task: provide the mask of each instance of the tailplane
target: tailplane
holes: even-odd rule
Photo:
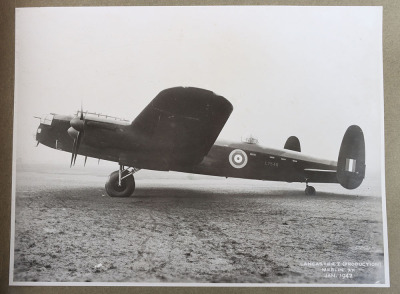
[[[366,167],[365,162],[365,144],[363,132],[361,128],[356,125],[351,125],[347,130],[343,138],[339,153],[337,165],[337,172],[336,174],[338,182],[345,188],[350,189],[354,189],[360,186],[365,176],[365,171]]]

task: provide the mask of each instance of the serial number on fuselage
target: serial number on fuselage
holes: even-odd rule
[[[277,162],[266,161],[265,164],[266,166],[271,167],[275,167],[275,168],[279,167],[279,163]]]

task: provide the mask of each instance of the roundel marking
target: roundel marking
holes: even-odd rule
[[[229,161],[232,167],[237,168],[242,168],[247,164],[248,160],[247,154],[242,150],[240,149],[236,149],[232,151],[229,156]]]

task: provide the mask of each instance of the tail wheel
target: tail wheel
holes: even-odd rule
[[[114,172],[110,174],[109,178],[105,185],[105,187],[107,194],[111,197],[127,197],[131,196],[135,189],[135,183],[133,175],[131,175],[121,180],[121,185],[119,185],[119,171],[114,171]],[[126,170],[122,173],[122,177],[126,176],[129,172]]]
[[[314,187],[312,186],[307,186],[305,190],[305,194],[309,196],[314,196],[316,193],[316,191]]]

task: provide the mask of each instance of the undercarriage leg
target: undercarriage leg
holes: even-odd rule
[[[121,180],[122,174],[124,167],[125,166],[121,165],[119,167],[119,173],[118,182],[118,186],[121,186]]]
[[[132,175],[140,170],[139,168],[130,167],[126,168],[122,165],[121,164],[118,173],[119,171],[118,184],[120,187],[121,185],[121,181],[126,178]]]

